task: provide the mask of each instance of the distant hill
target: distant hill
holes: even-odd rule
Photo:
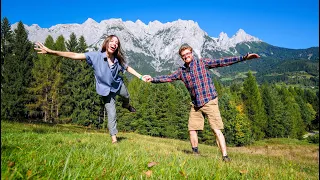
[[[276,47],[263,42],[258,43],[252,42],[250,45],[250,49],[247,47],[248,43],[244,44],[239,44],[235,47],[240,54],[245,54],[245,52],[253,52],[258,53],[261,57],[260,59],[256,59],[251,61],[247,61],[243,63],[239,63],[226,68],[220,68],[219,71],[220,75],[226,77],[233,77],[240,73],[246,72],[249,70],[256,72],[257,79],[260,83],[265,81],[270,82],[289,82],[289,80],[292,84],[295,80],[291,78],[296,78],[296,82],[300,82],[304,81],[305,85],[318,86],[319,82],[319,47],[314,47],[306,49],[292,49]]]

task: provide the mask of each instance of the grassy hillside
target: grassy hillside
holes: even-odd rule
[[[227,163],[222,162],[220,154],[216,146],[199,145],[201,156],[195,156],[191,154],[189,142],[184,141],[146,136],[133,133],[119,133],[119,144],[111,144],[109,135],[101,130],[92,130],[77,126],[65,125],[43,125],[15,123],[1,121],[1,179],[318,179],[319,173],[319,147],[305,142],[291,139],[273,139],[257,142],[253,145],[242,147],[229,147],[228,150],[233,162]]]

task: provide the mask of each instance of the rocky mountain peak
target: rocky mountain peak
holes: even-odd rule
[[[180,58],[177,52],[182,44],[187,44],[193,47],[195,53],[199,58],[204,48],[215,51],[216,50],[225,50],[229,51],[229,48],[235,47],[237,43],[252,41],[260,41],[259,39],[245,33],[245,31],[241,29],[233,36],[230,39],[227,34],[223,32],[221,32],[218,38],[209,37],[208,34],[199,27],[198,23],[191,20],[183,20],[179,19],[175,21],[163,23],[157,20],[149,22],[147,25],[140,20],[139,19],[134,22],[130,21],[124,21],[119,18],[115,18],[103,20],[99,23],[89,17],[83,24],[58,24],[48,28],[42,28],[37,25],[25,26],[28,33],[29,40],[33,42],[44,42],[48,35],[50,35],[55,39],[62,34],[67,41],[72,33],[75,33],[78,38],[83,35],[91,51],[96,47],[99,49],[104,40],[107,35],[114,34],[120,38],[123,49],[129,54],[135,53],[148,57],[153,60],[148,63],[157,71],[163,71],[163,64],[170,64],[177,65],[177,62],[181,62]],[[12,25],[12,29],[16,29],[17,23]],[[234,51],[231,53],[235,54],[238,53]]]
[[[258,41],[262,41],[261,40],[246,33],[243,29],[239,29],[234,36],[232,36],[233,45],[234,44],[236,44],[242,42]]]
[[[89,18],[82,24],[97,24],[97,22],[91,18]]]

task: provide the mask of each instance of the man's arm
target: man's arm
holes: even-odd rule
[[[205,63],[208,68],[212,68],[219,67],[228,66],[242,61],[249,60],[257,58],[259,58],[261,57],[257,54],[253,53],[249,53],[244,56],[231,57],[227,58],[215,59],[214,60],[210,59],[203,59]]]
[[[173,73],[169,75],[165,75],[159,76],[153,78],[150,76],[146,77],[147,82],[157,83],[161,83],[170,82],[177,80],[181,80],[181,74],[179,70],[178,70]]]
[[[85,60],[86,58],[85,54],[83,53],[78,53],[62,51],[58,51],[52,50],[43,45],[42,43],[38,42],[35,44],[39,47],[33,48],[38,51],[38,54],[50,54],[58,56],[60,56],[73,59],[76,60]]]

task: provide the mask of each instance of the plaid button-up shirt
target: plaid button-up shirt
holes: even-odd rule
[[[181,67],[176,71],[169,75],[165,75],[159,76],[153,78],[152,83],[158,83],[171,82],[177,80],[182,80],[188,90],[191,97],[192,102],[196,107],[200,107],[204,105],[213,99],[217,98],[217,92],[215,88],[214,84],[211,78],[210,73],[208,69],[219,67],[227,66],[244,60],[242,56],[233,57],[222,59],[211,59],[203,58],[199,60],[195,58],[190,62],[189,66],[185,65]]]

